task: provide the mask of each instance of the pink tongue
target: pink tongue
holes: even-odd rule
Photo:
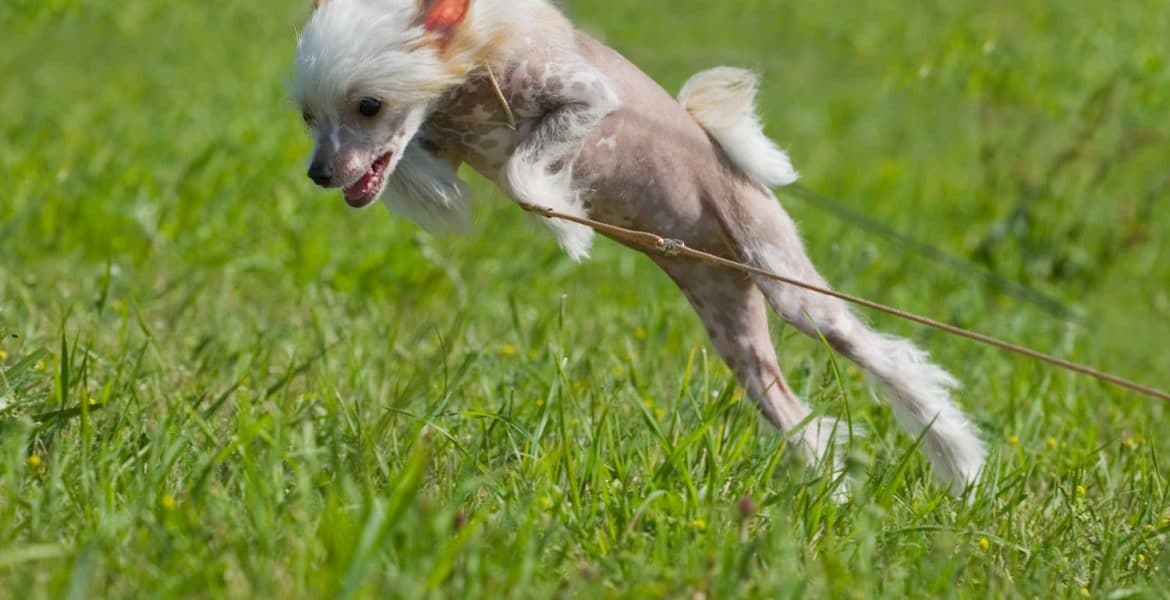
[[[343,189],[346,200],[365,200],[373,191],[378,175],[376,171],[372,169],[366,173],[355,183]]]
[[[364,175],[357,182],[343,189],[343,194],[348,204],[355,207],[360,207],[371,202],[383,183],[384,171],[390,160],[392,153],[386,153],[378,158]]]

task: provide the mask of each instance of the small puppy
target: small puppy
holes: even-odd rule
[[[722,67],[696,74],[684,85],[677,101],[621,55],[578,31],[546,0],[319,0],[298,42],[294,95],[316,140],[308,176],[323,187],[341,188],[349,206],[364,207],[384,194],[387,205],[429,228],[458,228],[468,220],[468,193],[455,172],[464,163],[496,183],[515,201],[683,240],[689,246],[813,284],[826,285],[807,256],[795,226],[769,189],[798,178],[786,154],[765,137],[753,106],[758,81],[750,72]],[[869,330],[841,300],[687,259],[658,254],[649,257],[676,282],[704,322],[710,340],[771,424],[792,434],[808,459],[821,460],[838,433],[831,419],[809,419],[810,410],[783,379],[769,334],[766,305],[802,332],[820,339],[865,369],[887,389],[899,421],[911,435],[919,436],[940,480],[958,494],[977,480],[986,451],[972,424],[952,402],[949,391],[958,383],[910,342]],[[563,248],[574,260],[587,257],[594,232],[578,224],[546,219]]]

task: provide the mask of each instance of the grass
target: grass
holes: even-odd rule
[[[0,98],[0,458],[0,597],[795,597],[1160,596],[1169,585],[1166,406],[1098,383],[882,317],[870,316],[881,328],[914,338],[966,383],[960,397],[990,442],[992,453],[982,490],[967,501],[948,498],[855,369],[779,324],[774,333],[788,378],[816,406],[869,432],[848,444],[852,501],[837,505],[822,471],[801,466],[759,419],[708,347],[684,300],[647,260],[606,241],[586,264],[574,265],[480,179],[477,234],[453,239],[430,237],[379,209],[355,212],[309,185],[302,173],[308,143],[284,94],[300,4],[64,1],[4,3]],[[1170,386],[1167,173],[1170,89],[1164,42],[1169,15],[1159,2],[897,3],[648,0],[631,3],[568,1],[571,14],[673,90],[693,71],[718,63],[746,65],[766,75],[761,107],[772,134],[791,150],[808,186],[967,263],[1055,298],[1075,316],[1068,320],[788,193],[780,197],[803,227],[813,257],[839,288],[1102,367],[1163,388]]]

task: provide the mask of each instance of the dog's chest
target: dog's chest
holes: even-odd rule
[[[440,148],[442,154],[469,164],[483,175],[493,178],[512,154],[518,142],[519,134],[504,107],[504,102],[489,79],[484,76],[471,80],[450,94],[440,107],[428,120],[426,134],[432,143]],[[517,128],[533,117],[525,101],[515,105],[508,100]]]
[[[545,114],[563,103],[564,94],[569,87],[590,83],[576,81],[571,71],[558,65],[524,61],[510,65],[495,80],[486,73],[472,78],[448,95],[427,122],[428,137],[446,155],[469,164],[483,175],[494,179],[517,146]]]

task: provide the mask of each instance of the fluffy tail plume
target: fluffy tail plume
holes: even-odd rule
[[[787,154],[764,135],[762,125],[755,111],[755,101],[759,80],[756,74],[742,69],[727,67],[718,67],[695,74],[687,81],[680,92],[678,100],[697,122],[713,137],[736,167],[751,180],[768,187],[783,186],[794,182],[799,178]]]

